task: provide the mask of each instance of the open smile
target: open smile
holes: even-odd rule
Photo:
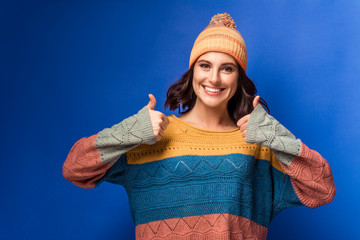
[[[213,87],[202,85],[202,86],[206,93],[208,93],[210,95],[217,95],[221,93],[225,88],[221,88]]]

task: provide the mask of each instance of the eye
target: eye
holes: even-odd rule
[[[230,73],[234,71],[234,68],[229,66],[225,66],[223,69],[224,71]]]
[[[203,63],[199,65],[201,68],[205,68],[206,69],[210,68],[210,65],[205,63]]]

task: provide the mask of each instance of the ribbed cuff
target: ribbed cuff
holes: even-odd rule
[[[264,114],[265,116],[266,112],[263,107],[259,104],[253,111],[250,116],[249,120],[247,124],[246,135],[246,142],[249,143],[257,143],[257,132],[259,128],[259,121],[260,123],[263,118],[264,120]]]
[[[157,141],[154,135],[151,121],[148,108],[145,105],[137,114],[137,116],[142,126],[141,130],[143,138],[143,143],[146,144],[153,144],[157,142]]]

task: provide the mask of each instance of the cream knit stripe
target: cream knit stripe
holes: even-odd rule
[[[301,150],[301,141],[295,138],[295,136],[275,119],[271,115],[267,114],[261,105],[258,105],[251,114],[248,123],[247,128],[246,141],[249,143],[255,143],[259,145],[269,147],[274,153],[279,161],[287,166],[289,166],[294,157],[299,155]]]
[[[116,162],[122,154],[134,148],[140,144],[152,144],[156,143],[156,139],[153,133],[151,121],[148,111],[148,108],[145,106],[136,114],[111,127],[112,128],[106,128],[100,132],[99,132],[96,140],[95,145],[98,150],[100,154],[102,164],[103,163],[110,163],[112,164]]]

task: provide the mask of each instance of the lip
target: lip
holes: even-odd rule
[[[221,94],[225,88],[221,88],[207,85],[202,85],[202,87],[205,93],[209,95],[215,96]],[[206,90],[205,87],[214,89],[218,89],[221,91],[217,92],[211,92]]]

